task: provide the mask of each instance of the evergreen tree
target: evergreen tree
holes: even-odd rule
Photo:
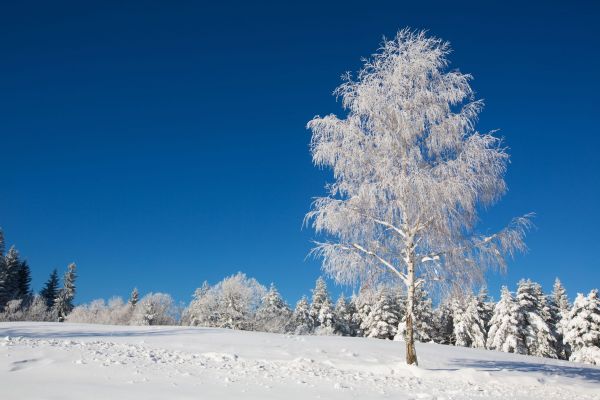
[[[490,322],[490,329],[488,333],[487,344],[488,349],[512,353],[527,354],[527,348],[523,338],[519,331],[519,327],[523,322],[523,316],[520,311],[518,305],[506,286],[503,286],[500,300],[495,306],[493,315]]]
[[[551,318],[549,308],[546,301],[546,297],[543,293],[540,285],[529,280],[521,280],[518,285],[516,300],[522,317],[522,324],[519,326],[520,334],[523,338],[527,350],[527,354],[536,356],[552,358],[558,358],[556,350],[556,336],[553,330],[549,324]]]
[[[312,333],[314,328],[314,321],[310,314],[310,307],[306,296],[303,296],[297,303],[293,315],[293,326],[290,327],[290,331],[293,331],[295,334],[304,335]]]
[[[363,330],[364,336],[369,337],[383,339],[393,339],[396,333],[399,322],[399,312],[394,306],[394,301],[387,287],[382,286],[378,291],[378,300],[372,307],[371,311],[368,315],[366,319],[362,321],[361,329]]]
[[[588,363],[595,365],[600,365],[600,300],[598,296],[598,290],[595,289],[590,292],[586,298],[583,294],[578,294],[569,315],[565,333],[565,340],[569,345],[572,352],[569,359],[571,361]]]
[[[48,280],[45,284],[43,288],[40,292],[40,295],[44,300],[48,309],[52,309],[54,306],[56,298],[58,294],[58,288],[59,282],[58,273],[56,269],[54,269],[51,274]]]
[[[63,322],[67,315],[74,309],[73,301],[75,294],[76,265],[72,262],[68,267],[63,279],[63,287],[59,291],[54,306],[55,312],[59,322]]]
[[[313,319],[313,324],[316,329],[320,324],[319,318],[320,310],[324,302],[329,299],[329,295],[326,284],[325,280],[321,277],[319,277],[316,282],[315,287],[313,290],[312,301],[310,308],[310,314]]]
[[[19,290],[19,277],[21,266],[21,261],[19,258],[19,253],[13,245],[4,257],[4,260],[2,264],[2,268],[0,280],[2,286],[0,294],[0,309],[3,309],[8,302],[18,298]]]
[[[267,332],[282,333],[284,332],[288,323],[289,323],[292,312],[281,296],[273,283],[272,283],[269,290],[264,297],[260,306],[257,311],[255,329]]]
[[[557,336],[557,353],[561,359],[568,359],[570,355],[570,351],[568,343],[565,343],[564,339],[567,323],[568,325],[569,314],[571,306],[570,306],[566,291],[559,279],[556,277],[554,285],[552,295],[549,300],[552,321],[555,327],[555,331]]]
[[[353,318],[356,311],[352,302],[347,301],[342,293],[335,304],[335,309],[336,331],[340,334],[344,336],[354,336],[354,323]]]
[[[3,231],[0,228],[0,306],[3,306],[6,302],[8,297],[7,284],[7,274],[5,261],[4,256],[5,247]]]
[[[336,327],[337,323],[335,317],[335,313],[334,306],[328,295],[320,306],[319,311],[317,318],[317,326],[314,332],[321,335],[332,335],[336,333]]]
[[[139,300],[139,293],[137,288],[134,288],[131,293],[128,301],[131,306],[134,307],[136,306]]]
[[[441,344],[451,345],[455,344],[454,329],[453,309],[452,305],[454,301],[453,299],[446,299],[440,303],[434,312],[434,321],[435,333],[433,337],[434,342]]]
[[[483,328],[487,339],[487,333],[489,329],[491,318],[493,314],[494,304],[491,300],[488,293],[487,287],[483,286],[480,290],[477,296],[478,304],[478,311],[479,315],[483,321]]]
[[[27,262],[23,260],[20,265],[17,275],[17,288],[16,299],[22,299],[28,305],[32,296],[31,286],[31,273],[30,268]]]
[[[414,317],[413,326],[413,336],[415,340],[422,342],[428,342],[432,340],[435,327],[434,326],[434,322],[432,306],[432,302],[428,295],[427,291],[420,286],[415,289],[414,297],[413,312]],[[396,335],[395,340],[405,340],[405,336],[407,333],[406,314],[402,317],[402,321],[399,325]]]
[[[453,314],[455,345],[458,346],[478,348],[485,348],[485,322],[481,312],[481,303],[479,297],[470,295],[456,302]]]

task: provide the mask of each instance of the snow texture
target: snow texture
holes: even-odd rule
[[[580,399],[600,399],[600,368],[571,362],[428,343],[417,343],[421,368],[404,364],[404,346],[397,342],[364,338],[284,335],[213,328],[159,326],[116,326],[37,322],[0,322],[0,385],[3,399],[159,399],[217,398],[222,399],[376,399],[383,398],[406,399]]]

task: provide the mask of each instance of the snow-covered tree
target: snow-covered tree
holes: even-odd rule
[[[320,335],[332,335],[337,333],[336,330],[337,323],[335,314],[334,305],[328,295],[320,306],[316,321],[316,325],[314,333]],[[312,307],[310,311],[313,311]]]
[[[2,262],[0,265],[0,309],[3,309],[8,302],[19,298],[19,277],[22,264],[18,252],[14,246],[12,246],[4,257]],[[10,307],[14,309],[14,302]]]
[[[490,328],[487,339],[487,348],[489,349],[512,353],[527,354],[527,348],[520,330],[519,330],[523,323],[523,315],[520,311],[518,303],[505,285],[501,292],[501,298],[494,308],[494,312],[490,322]]]
[[[550,315],[545,296],[540,285],[529,280],[521,280],[518,285],[516,299],[522,318],[521,323],[519,326],[520,334],[523,338],[527,350],[527,354],[541,357],[558,358],[556,351],[556,337],[552,327],[548,323],[550,319]]]
[[[478,312],[483,322],[483,326],[484,332],[487,339],[487,333],[489,329],[489,326],[492,315],[493,315],[494,303],[490,298],[488,292],[487,287],[483,286],[480,290],[477,296],[478,306]]]
[[[345,296],[341,294],[336,302],[335,307],[336,332],[344,336],[353,336],[355,329],[354,322],[353,318],[356,311],[353,303],[347,301]]]
[[[134,288],[131,293],[128,301],[131,306],[134,307],[135,307],[139,300],[139,293],[137,288]]]
[[[372,307],[370,312],[362,322],[361,326],[364,336],[373,338],[386,339],[392,340],[396,334],[399,322],[399,310],[394,307],[394,299],[388,288],[382,285],[377,292],[378,299]]]
[[[294,310],[293,315],[292,322],[293,320],[292,326],[289,327],[290,331],[296,334],[301,335],[306,335],[312,333],[314,328],[314,321],[310,314],[310,307],[306,296],[303,296],[297,303]]]
[[[396,279],[406,284],[406,360],[408,364],[417,364],[414,342],[415,290],[425,282],[451,285],[482,279],[484,269],[489,266],[505,267],[505,255],[524,248],[523,237],[530,220],[526,217],[519,218],[497,234],[482,236],[475,233],[479,209],[497,201],[507,189],[503,178],[509,157],[499,138],[475,131],[475,123],[483,103],[474,99],[469,76],[448,68],[449,44],[420,32],[401,30],[394,39],[385,41],[378,52],[367,60],[355,79],[349,74],[335,92],[348,112],[344,119],[334,116],[316,117],[307,124],[312,131],[311,151],[315,165],[331,167],[335,181],[327,185],[328,195],[316,200],[307,217],[317,232],[324,233],[328,239],[313,250],[323,258],[323,270],[340,283]]]
[[[316,329],[320,325],[319,318],[320,310],[323,304],[328,300],[331,302],[327,288],[326,282],[323,277],[319,277],[315,283],[315,287],[312,291],[312,300],[310,308],[310,314],[313,319],[313,324]]]
[[[453,317],[453,335],[455,339],[455,345],[458,346],[478,348],[486,348],[486,341],[485,322],[481,312],[480,299],[472,295],[468,295],[461,299],[454,302]]]
[[[437,343],[449,345],[455,343],[454,331],[453,308],[453,298],[445,298],[434,311],[433,315],[434,321],[434,328],[433,341]]]
[[[74,309],[73,301],[75,294],[76,265],[72,262],[68,267],[63,279],[63,287],[58,291],[53,308],[57,317],[59,322],[63,322],[67,315]]]
[[[282,333],[286,331],[286,326],[289,324],[292,312],[281,296],[273,283],[272,283],[269,290],[264,297],[261,304],[256,313],[255,322],[255,329],[260,331],[278,333]]]
[[[201,287],[196,289],[194,293],[193,298],[188,307],[184,310],[181,321],[183,325],[198,326],[217,326],[217,309],[218,307],[216,293],[211,292],[211,288],[207,281],[204,281]]]
[[[176,321],[176,313],[177,313],[174,302],[170,295],[162,293],[149,293],[141,299],[133,311],[130,323],[133,325],[174,325]]]
[[[589,293],[587,297],[582,294],[578,294],[569,315],[564,338],[566,343],[568,343],[572,352],[569,358],[570,361],[589,363],[595,365],[600,365],[600,299],[598,296],[598,290],[594,289]]]
[[[357,327],[355,335],[361,337],[367,336],[366,335],[363,328],[364,321],[367,321],[374,305],[377,301],[377,290],[369,286],[362,286],[358,293],[353,299],[355,304],[356,312],[353,318]]]
[[[570,355],[569,345],[564,340],[565,331],[568,323],[569,313],[571,308],[566,291],[559,279],[557,277],[554,284],[552,295],[549,299],[549,303],[552,323],[554,325],[557,338],[557,353],[561,359],[568,359]]]
[[[55,301],[58,293],[59,287],[58,288],[59,282],[58,273],[56,269],[54,269],[51,274],[48,280],[45,284],[43,288],[40,292],[40,296],[45,300],[47,308],[51,310],[54,306]]]
[[[435,326],[434,321],[432,305],[432,300],[428,297],[428,293],[420,286],[415,289],[413,304],[413,314],[414,319],[412,333],[413,339],[422,342],[429,342],[433,340]],[[399,340],[406,341],[409,335],[408,328],[408,313],[405,313],[400,323],[394,340]],[[404,302],[409,303],[408,299]]]
[[[28,307],[24,310],[24,320],[29,321],[44,321],[48,320],[48,311],[45,299],[38,295],[34,295],[29,303]]]

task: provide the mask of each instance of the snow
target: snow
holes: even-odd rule
[[[407,399],[567,399],[600,399],[600,368],[581,364],[477,349],[417,343],[420,367],[404,365],[404,343],[375,339],[343,337],[297,336],[211,328],[156,326],[114,326],[62,323],[0,322],[0,385],[3,399],[103,399],[112,398],[145,399],[237,398],[252,399],[377,399],[384,398]]]

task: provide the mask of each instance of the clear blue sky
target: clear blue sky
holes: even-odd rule
[[[292,2],[202,4],[198,2],[22,2],[4,3],[0,10],[0,91],[0,227],[32,265],[34,289],[39,289],[54,266],[62,272],[71,260],[79,264],[78,302],[128,293],[136,285],[141,292],[164,291],[185,302],[204,279],[213,282],[241,270],[267,284],[273,280],[291,303],[310,289],[319,273],[318,260],[305,260],[313,233],[301,226],[312,197],[321,194],[329,174],[311,166],[305,123],[315,115],[341,111],[331,94],[342,72],[359,68],[361,58],[375,51],[383,35],[391,36],[402,27],[423,28],[453,43],[452,66],[474,75],[473,87],[487,103],[479,124],[481,130],[500,128],[513,157],[507,177],[510,192],[483,217],[482,230],[495,230],[514,217],[534,210],[538,228],[529,235],[530,252],[510,263],[507,276],[491,275],[490,290],[496,296],[500,284],[514,285],[522,277],[533,278],[549,289],[555,276],[561,276],[570,294],[600,286],[599,238],[599,160],[598,95],[600,91],[599,14],[598,2],[419,2]]]

